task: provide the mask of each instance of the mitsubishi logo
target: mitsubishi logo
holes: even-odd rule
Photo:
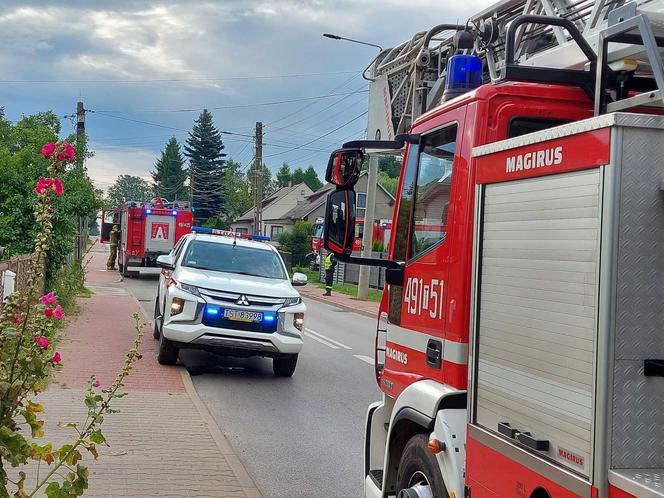
[[[250,304],[250,303],[245,295],[241,295],[236,302],[236,304],[245,306],[249,306]]]

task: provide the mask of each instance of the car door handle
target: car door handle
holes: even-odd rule
[[[426,364],[432,368],[440,369],[442,361],[442,341],[439,340],[429,339],[426,350]]]

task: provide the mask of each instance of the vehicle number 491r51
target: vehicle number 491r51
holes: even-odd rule
[[[412,277],[407,280],[405,291],[404,302],[406,305],[406,310],[409,314],[421,316],[423,312],[427,312],[431,318],[435,318],[442,319],[443,313],[443,296],[444,284],[443,280],[433,279],[426,283],[420,278],[416,278]]]

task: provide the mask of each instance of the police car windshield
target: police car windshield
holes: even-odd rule
[[[205,270],[239,274],[276,279],[287,279],[283,265],[278,255],[274,251],[253,248],[244,246],[195,240],[189,244],[182,261],[183,266]]]

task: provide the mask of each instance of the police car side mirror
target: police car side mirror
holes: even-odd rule
[[[352,253],[355,229],[355,192],[352,190],[343,190],[332,191],[328,196],[325,215],[324,234],[324,245],[327,250],[339,255],[349,255]]]
[[[303,286],[307,284],[308,280],[307,276],[306,275],[302,273],[297,272],[293,274],[291,282],[293,286]]]
[[[158,266],[164,269],[169,270],[174,270],[174,262],[172,256],[168,255],[162,255],[157,258],[156,262]]]

